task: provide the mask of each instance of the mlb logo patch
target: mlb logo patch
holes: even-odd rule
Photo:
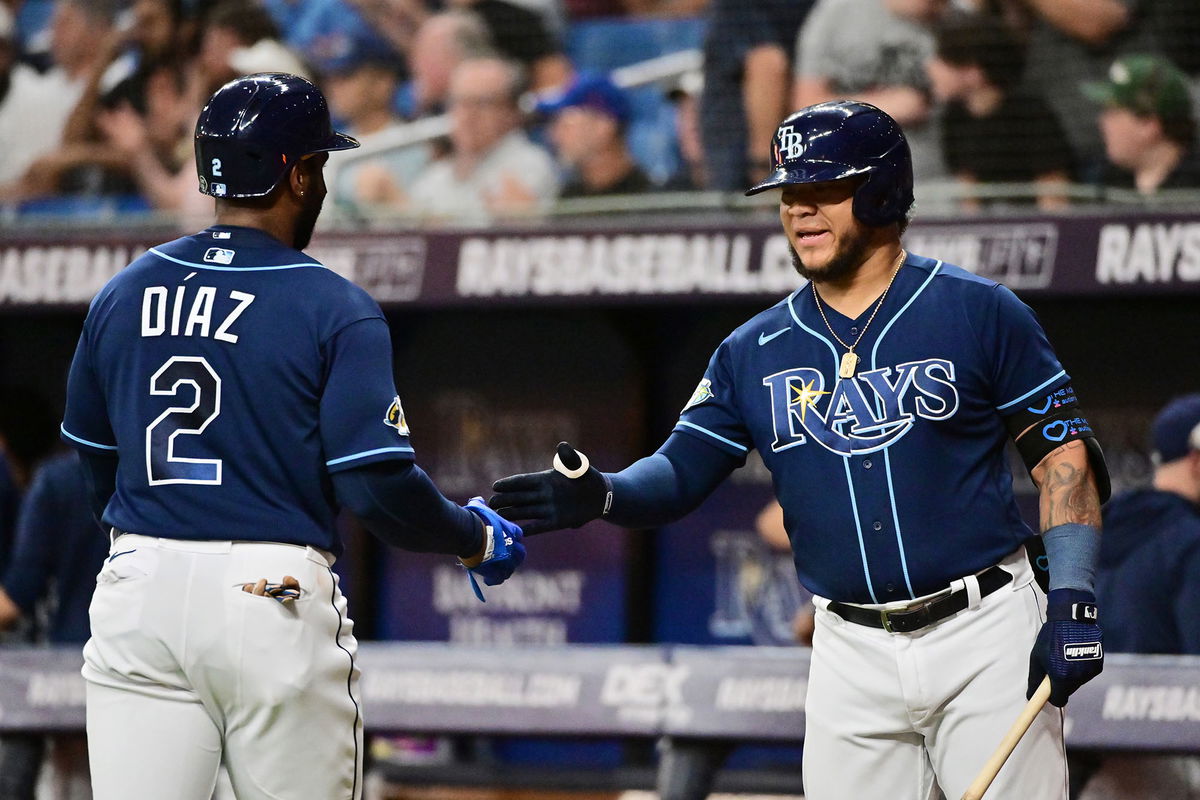
[[[227,193],[227,186],[222,183],[213,183],[211,186],[212,193],[217,196],[225,196]]]
[[[204,262],[226,265],[230,265],[235,255],[235,250],[214,247],[208,249],[203,256]]]

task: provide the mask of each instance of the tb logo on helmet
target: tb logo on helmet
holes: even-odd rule
[[[806,150],[802,135],[794,130],[792,126],[783,126],[777,132],[778,140],[776,162],[782,164],[785,159],[789,161],[799,158]]]

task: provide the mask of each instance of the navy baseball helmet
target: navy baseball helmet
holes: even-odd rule
[[[360,145],[354,138],[334,131],[326,101],[319,89],[306,79],[288,73],[257,73],[231,81],[216,91],[200,113],[195,130],[195,151],[200,192],[216,197],[244,198],[265,196],[273,190],[291,167],[307,154],[356,148]]]
[[[854,215],[866,225],[882,226],[903,220],[914,200],[911,155],[906,139],[898,123],[884,111],[870,104],[852,101],[833,101],[806,107],[783,120],[772,140],[772,174],[745,193],[749,195],[791,184],[824,182],[865,175],[856,190],[853,205]]]

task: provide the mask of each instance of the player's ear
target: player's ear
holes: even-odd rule
[[[287,172],[287,181],[289,189],[293,195],[299,198],[303,197],[311,184],[311,177],[304,160],[300,160]]]

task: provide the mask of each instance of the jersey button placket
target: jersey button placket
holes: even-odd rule
[[[864,459],[863,464],[864,469],[871,469],[874,463],[869,459]]]
[[[883,525],[881,521],[877,520],[872,523],[873,529],[877,532],[881,532],[883,528]]]

